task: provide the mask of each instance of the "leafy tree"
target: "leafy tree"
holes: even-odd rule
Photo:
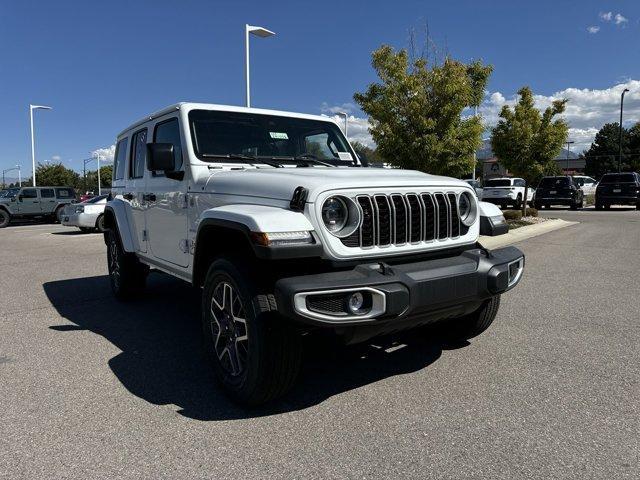
[[[60,163],[54,164],[39,164],[36,168],[36,180],[38,185],[45,186],[70,186],[77,187],[80,177],[78,173],[66,167]],[[26,185],[32,185],[32,177],[23,184]]]
[[[556,100],[542,113],[535,107],[533,94],[530,88],[525,86],[518,91],[519,97],[518,103],[512,108],[506,105],[501,109],[499,123],[493,128],[491,141],[492,149],[502,165],[515,175],[523,178],[528,182],[522,204],[523,215],[526,211],[526,200],[528,193],[528,185],[533,183],[541,177],[544,173],[553,169],[554,159],[560,152],[568,134],[568,126],[565,120],[553,118],[564,112],[567,100]]]
[[[354,99],[368,115],[371,123],[370,131],[381,157],[398,166],[432,173],[459,177],[467,174],[473,169],[473,154],[481,144],[482,124],[479,118],[462,116],[464,109],[480,104],[492,68],[477,61],[467,65],[447,57],[443,63],[430,65],[423,56],[411,61],[406,50],[395,51],[392,47],[385,45],[372,53],[372,64],[381,82],[370,84],[364,93],[355,93]]]
[[[80,182],[79,189],[85,191],[89,191],[98,192],[98,183],[97,170],[93,170],[86,173],[86,183],[81,177]],[[112,179],[113,167],[112,165],[106,165],[100,167],[100,183],[103,188],[110,188]]]
[[[605,124],[597,133],[589,149],[585,153],[585,173],[598,179],[607,172],[617,172],[618,168],[619,138],[619,122]],[[623,153],[622,170],[630,170],[630,165],[625,161],[629,157],[631,140],[630,133],[627,129],[623,128],[622,133],[622,149]],[[640,152],[640,127],[637,128],[638,148]]]

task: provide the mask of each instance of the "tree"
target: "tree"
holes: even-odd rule
[[[553,118],[564,112],[567,100],[556,100],[542,113],[535,107],[533,94],[530,88],[525,86],[518,91],[519,99],[513,109],[506,105],[501,110],[499,123],[493,128],[491,143],[493,151],[501,164],[512,173],[526,180],[525,196],[522,202],[522,212],[526,213],[528,186],[538,180],[545,172],[553,168],[552,163],[556,163],[554,159],[560,152],[568,134],[568,124],[563,120]]]
[[[98,193],[98,183],[97,170],[93,170],[86,172],[86,182],[81,180],[80,187],[81,190],[92,191]],[[100,166],[100,179],[101,187],[106,188],[110,188],[111,186],[113,169],[113,165]]]
[[[477,61],[467,65],[447,57],[442,64],[429,65],[424,56],[411,61],[406,50],[394,51],[392,47],[384,45],[372,54],[372,64],[382,82],[370,84],[364,93],[356,93],[353,98],[368,115],[371,124],[370,131],[382,158],[398,166],[432,173],[459,177],[467,174],[473,169],[473,153],[481,146],[482,123],[478,117],[462,117],[464,109],[480,104],[492,68]]]
[[[597,133],[589,149],[585,153],[585,173],[598,179],[607,172],[617,172],[618,168],[619,138],[619,123],[606,123]],[[630,135],[628,130],[623,127],[622,134],[622,145],[623,155],[622,170],[630,170],[630,165],[625,162],[630,152]],[[640,132],[637,137],[640,141]]]
[[[47,186],[68,186],[77,187],[79,182],[80,175],[73,170],[66,168],[61,162],[56,164],[39,164],[36,168],[36,179],[38,185]],[[32,185],[32,176],[28,182],[23,183],[26,185]]]

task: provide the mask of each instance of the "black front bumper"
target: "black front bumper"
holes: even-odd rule
[[[394,329],[397,325],[401,329],[445,318],[459,317],[475,310],[486,300],[509,290],[519,282],[524,268],[524,254],[514,246],[490,251],[475,247],[456,256],[394,265],[371,263],[359,265],[353,269],[285,278],[276,281],[275,292],[278,311],[292,320],[312,325],[338,327],[346,326],[385,325]],[[360,318],[356,315],[336,316],[328,315],[324,312],[312,311],[300,304],[300,298],[306,297],[305,303],[315,295],[329,295],[334,292],[339,295],[343,291],[353,291],[359,288],[368,288],[384,296],[384,311],[372,318]]]

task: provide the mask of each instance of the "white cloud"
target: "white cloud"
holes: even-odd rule
[[[618,25],[624,24],[628,23],[628,19],[619,13],[617,13],[614,18],[615,18],[615,24]]]
[[[600,12],[599,14],[599,18],[603,21],[608,22],[612,20],[613,16],[612,12]]]
[[[358,142],[370,147],[376,147],[369,131],[370,124],[367,118],[357,116],[352,114],[353,115],[348,115],[348,138],[350,143]],[[343,131],[344,129],[344,116],[340,115],[329,115],[324,112],[324,115],[334,120]],[[336,111],[344,111],[341,106],[330,107],[328,104],[324,103],[320,110],[327,112],[332,112],[334,108]]]
[[[591,34],[595,34],[599,32],[600,28],[599,26],[589,26],[587,29],[587,31]]]
[[[60,162],[61,160],[61,159],[60,155],[54,155],[51,157],[51,161],[56,162]]]
[[[631,79],[605,89],[588,89],[568,88],[550,95],[535,95],[536,107],[542,109],[548,107],[554,100],[569,99],[563,116],[570,126],[569,139],[576,141],[573,150],[577,152],[588,149],[598,130],[606,123],[610,123],[619,121],[620,97],[623,89],[627,88],[631,91],[625,95],[624,116],[624,125],[640,122],[640,80]],[[500,110],[504,104],[513,105],[518,97],[514,94],[507,98],[500,92],[492,92],[479,109],[483,117],[486,125],[490,128],[497,123]]]
[[[109,147],[103,148],[99,148],[91,152],[91,157],[99,156],[101,162],[105,162],[109,163],[113,162],[115,154],[115,144]]]

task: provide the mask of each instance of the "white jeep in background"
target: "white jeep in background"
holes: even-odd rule
[[[515,209],[521,208],[523,199],[525,196],[526,181],[521,178],[513,178],[505,177],[503,178],[494,178],[484,181],[483,188],[483,194],[482,201],[489,202],[498,205],[503,208],[511,206]],[[536,189],[529,186],[527,193],[527,202],[531,204]]]
[[[498,208],[478,201],[471,187],[463,181],[411,171],[364,168],[336,123],[326,117],[258,109],[182,102],[150,115],[124,130],[117,138],[112,195],[105,209],[105,237],[111,286],[118,299],[133,298],[142,291],[150,268],[165,272],[202,289],[202,329],[207,352],[220,384],[231,397],[246,405],[258,405],[282,395],[294,383],[301,359],[301,335],[319,329],[331,329],[348,343],[361,342],[378,335],[442,321],[455,338],[470,338],[484,331],[494,321],[502,294],[519,283],[524,267],[524,254],[513,246],[489,252],[478,243],[478,234],[503,234],[508,229]]]

